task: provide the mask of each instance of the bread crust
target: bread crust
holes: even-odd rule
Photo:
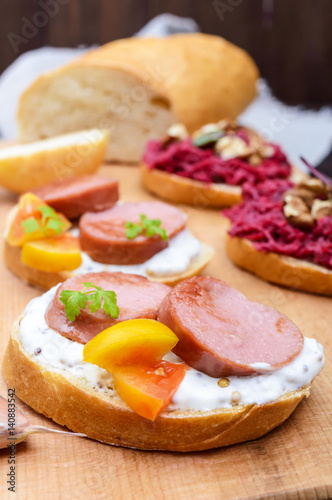
[[[48,151],[41,141],[38,151],[37,149],[34,153],[25,152],[21,150],[13,156],[10,154],[5,158],[0,159],[0,182],[1,186],[15,193],[24,193],[57,180],[75,176],[80,176],[88,174],[94,174],[98,168],[104,161],[109,140],[109,133],[95,129],[91,130],[82,131],[81,138],[77,139],[77,143],[69,147],[65,143],[66,139],[66,135],[63,136],[64,144]],[[57,140],[60,141],[60,135]],[[17,146],[16,143],[11,146]]]
[[[28,266],[21,261],[21,248],[12,246],[5,239],[4,246],[4,260],[8,269],[20,278],[27,282],[44,290],[47,290],[54,286],[58,283],[64,281],[73,275],[69,272],[65,271],[61,272],[47,272],[38,270]]]
[[[21,261],[21,248],[12,246],[5,239],[4,246],[4,259],[7,266],[15,275],[27,282],[44,290],[47,290],[59,283],[75,275],[69,271],[55,272],[47,272],[38,270],[28,266]],[[148,276],[150,280],[172,286],[185,279],[200,273],[208,264],[213,257],[214,251],[209,245],[202,244],[201,251],[199,255],[193,260],[188,268],[185,272],[167,276],[160,276],[152,274]]]
[[[45,366],[37,363],[36,359],[25,351],[19,339],[19,320],[14,324],[3,362],[3,371],[8,385],[15,389],[16,395],[35,410],[74,431],[83,433],[93,439],[114,445],[149,450],[160,450],[186,452],[204,450],[229,445],[259,438],[286,420],[303,398],[309,396],[309,387],[286,394],[276,401],[262,405],[235,406],[229,409],[221,408],[207,412],[177,410],[173,411],[165,411],[153,422],[143,418],[128,408],[113,391],[108,395],[99,393],[86,385],[82,379],[48,370]]]
[[[247,270],[268,281],[283,286],[308,292],[326,295],[332,295],[332,271],[313,263],[287,256],[282,255],[272,252],[266,252],[258,251],[250,240],[244,238],[234,237],[226,235],[226,251],[231,260],[240,267]]]
[[[169,276],[163,276],[159,277],[156,275],[149,273],[148,274],[149,279],[153,281],[157,281],[165,284],[170,286],[174,286],[181,281],[196,275],[200,274],[202,270],[206,267],[212,258],[214,254],[214,249],[206,244],[202,244],[201,250],[199,255],[193,260],[185,272]]]
[[[233,186],[225,184],[209,184],[161,171],[157,169],[150,169],[144,164],[140,165],[142,185],[149,191],[166,200],[176,203],[183,203],[191,205],[197,208],[203,208],[210,207],[219,208],[232,206],[242,201],[242,191],[240,186]]]

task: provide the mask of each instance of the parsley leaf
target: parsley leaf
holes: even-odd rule
[[[113,319],[114,318],[118,317],[119,313],[119,309],[117,305],[116,304],[116,295],[114,291],[105,291],[103,296],[104,302],[103,308],[106,314],[110,315]]]
[[[64,304],[65,312],[69,320],[73,322],[79,315],[81,309],[84,309],[88,306],[91,313],[94,313],[103,307],[104,312],[112,318],[117,318],[119,314],[119,309],[117,305],[117,298],[114,291],[105,290],[89,282],[85,282],[83,291],[62,290],[59,300]],[[94,290],[84,291],[88,288],[94,288]]]
[[[136,238],[140,234],[145,233],[145,236],[150,237],[154,236],[156,234],[160,235],[165,242],[168,239],[167,234],[165,229],[161,227],[161,219],[149,219],[145,214],[140,214],[141,221],[136,224],[128,220],[125,224],[125,232],[127,239],[132,239]]]
[[[141,225],[132,223],[132,222],[129,221],[125,223],[126,233],[126,237],[129,239],[133,239],[137,237],[139,235],[137,234],[142,234],[143,230],[143,228]]]
[[[95,292],[89,296],[89,300],[91,301],[89,306],[90,310],[90,312],[94,313],[98,310],[101,309],[101,295],[99,292]]]
[[[50,218],[46,223],[45,225],[45,229],[49,229],[54,231],[55,234],[60,234],[62,231],[65,225],[63,221],[59,218],[59,219],[54,218]]]
[[[40,205],[42,206],[38,206],[38,210],[42,215],[42,219],[41,224],[44,225],[47,219],[52,217],[55,215],[57,215],[54,209],[51,207],[47,205]]]
[[[47,205],[42,205],[37,207],[42,216],[40,220],[35,217],[30,217],[22,222],[22,226],[25,233],[29,234],[33,233],[37,231],[41,231],[45,236],[49,236],[51,230],[51,235],[56,234],[60,234],[63,230],[65,226],[64,222],[54,209]]]
[[[86,295],[79,291],[63,290],[60,295],[60,301],[64,304],[65,308],[65,313],[69,320],[73,322],[80,313],[80,309],[85,309],[87,305],[88,299]]]
[[[22,224],[23,229],[26,234],[30,234],[33,233],[39,229],[39,225],[37,221],[34,217],[29,217],[29,218],[23,221]]]

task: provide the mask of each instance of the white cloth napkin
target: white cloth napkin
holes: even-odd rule
[[[320,162],[330,151],[332,144],[332,108],[326,108],[316,111],[306,110],[300,107],[289,107],[276,100],[271,94],[266,82],[260,80],[258,97],[254,101],[240,117],[241,123],[254,128],[268,139],[280,143],[294,164],[299,164],[299,155],[303,156],[314,165]],[[21,94],[40,74],[70,61],[88,49],[83,47],[75,49],[45,47],[25,53],[18,57],[3,73],[0,77],[0,135],[6,139],[14,139],[16,135],[16,115],[18,99]],[[166,36],[173,33],[199,31],[199,27],[192,19],[182,18],[168,14],[162,14],[152,20],[134,36]]]

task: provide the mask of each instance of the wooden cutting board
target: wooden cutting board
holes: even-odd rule
[[[26,442],[18,445],[16,452],[16,494],[7,491],[6,475],[9,471],[8,450],[0,450],[1,464],[0,498],[45,500],[104,499],[120,500],[131,499],[225,499],[327,499],[332,497],[332,299],[288,290],[267,283],[235,267],[227,258],[224,248],[225,222],[217,210],[199,210],[185,206],[180,206],[188,215],[188,225],[196,237],[215,247],[215,255],[205,273],[225,280],[243,292],[252,300],[259,301],[276,308],[290,317],[300,328],[305,336],[314,337],[324,345],[327,359],[325,368],[314,384],[310,398],[302,402],[287,422],[261,439],[221,449],[189,454],[162,452],[144,452],[109,446],[91,440],[50,434],[30,436]],[[0,320],[1,324],[0,353],[4,352],[13,320],[21,313],[28,301],[39,294],[38,290],[27,285],[11,274],[1,262]],[[108,166],[101,168],[100,173],[118,178],[123,201],[154,199],[141,188],[137,169],[133,167]],[[38,414],[18,400],[18,405],[34,424],[42,424],[56,429],[60,427]],[[5,215],[17,198],[1,190],[0,195],[0,222],[2,235]],[[0,395],[7,396],[7,386],[1,374]]]

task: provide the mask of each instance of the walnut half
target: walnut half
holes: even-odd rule
[[[314,220],[318,220],[326,216],[332,216],[332,199],[326,200],[315,199],[312,205],[311,210],[311,214]]]
[[[284,214],[288,222],[293,226],[302,229],[309,229],[313,227],[315,222],[312,216],[309,208],[305,202],[299,197],[292,194],[286,194],[284,198],[284,206],[283,208]]]
[[[249,147],[243,139],[234,135],[226,135],[218,140],[215,146],[215,150],[224,160],[228,160],[234,158],[245,158],[249,156],[254,153],[253,149]]]
[[[328,199],[330,195],[330,187],[320,180],[321,179],[315,178],[308,178],[299,183],[298,187],[306,190],[309,191],[314,194],[314,197],[319,197],[323,199]]]
[[[183,124],[179,123],[177,123],[169,127],[167,131],[166,136],[162,142],[164,148],[174,142],[187,139],[189,136],[189,134],[186,128]]]

